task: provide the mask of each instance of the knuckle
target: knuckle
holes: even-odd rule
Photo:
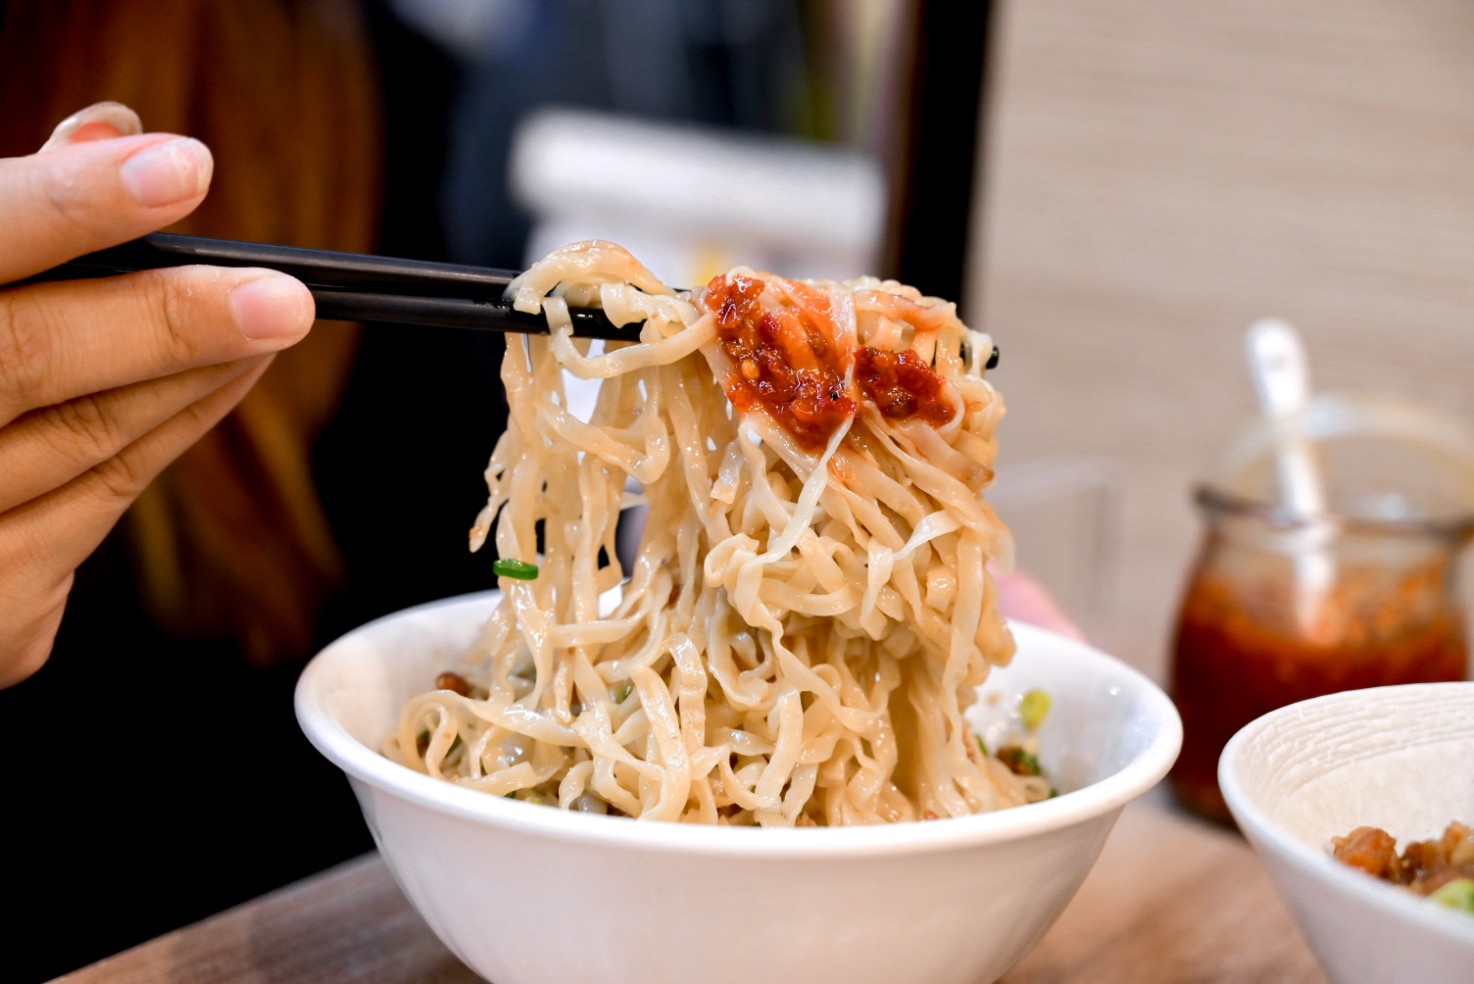
[[[157,343],[168,362],[178,365],[196,364],[202,360],[207,334],[199,329],[202,319],[201,296],[214,286],[202,282],[209,277],[208,268],[185,268],[172,271],[156,271],[143,279],[144,289],[148,294],[146,301],[150,309],[158,313]]]
[[[129,443],[95,466],[91,472],[95,492],[112,508],[125,508],[137,498],[167,464],[173,461],[198,437],[216,422],[219,415],[212,410],[212,400],[206,399],[197,402],[180,411],[162,428],[139,440]]]
[[[138,455],[127,448],[96,466],[92,471],[98,493],[105,500],[112,504],[127,505],[140,495],[151,479],[153,473],[143,465]]]
[[[102,460],[110,457],[127,443],[114,416],[106,411],[101,400],[91,395],[80,397],[47,409],[48,422],[53,425],[53,443],[59,445],[69,455],[91,460]]]
[[[45,567],[50,554],[42,550],[31,537],[18,536],[0,540],[0,600],[7,617],[0,625],[0,688],[5,688],[21,682],[38,672],[50,657],[56,634],[74,579],[72,571],[50,572]]]
[[[53,336],[52,318],[46,305],[31,290],[8,291],[0,301],[0,423],[7,423],[20,414],[41,405],[41,396],[52,368],[50,340]]]
[[[51,157],[48,166],[27,171],[30,181],[30,198],[50,214],[60,233],[65,234],[75,231],[90,232],[95,222],[94,197],[88,194],[91,185],[79,168],[79,162],[64,155]]]

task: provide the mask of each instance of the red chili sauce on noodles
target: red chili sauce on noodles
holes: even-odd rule
[[[759,299],[769,284],[753,276],[713,277],[702,296],[702,303],[715,317],[719,341],[733,368],[723,383],[728,398],[740,412],[759,406],[803,446],[811,450],[825,445],[838,427],[857,413],[860,399],[868,400],[888,419],[916,417],[936,427],[949,422],[957,411],[945,397],[945,383],[915,351],[889,352],[869,346],[856,346],[838,338],[829,294],[823,288],[787,280],[775,285],[780,304],[766,307]]]

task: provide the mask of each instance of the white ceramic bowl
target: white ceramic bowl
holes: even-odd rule
[[[1334,984],[1468,984],[1474,980],[1474,917],[1448,910],[1340,863],[1329,855],[1331,839],[1363,825],[1380,826],[1396,838],[1399,854],[1409,841],[1439,837],[1452,819],[1474,824],[1474,682],[1394,686],[1351,691],[1305,701],[1272,712],[1247,725],[1227,743],[1220,759],[1220,785],[1229,808],[1290,907],[1310,947]]]
[[[1162,779],[1180,749],[1181,723],[1170,700],[1147,678],[1095,648],[1024,625],[1013,626],[1020,649],[1012,666],[991,676],[986,689],[1007,696],[1042,686],[1053,698],[1041,735],[1041,763],[1064,793],[1046,802],[973,817],[845,829],[765,829],[676,824],[586,815],[491,796],[424,776],[383,758],[378,749],[408,695],[426,687],[446,658],[470,644],[494,604],[494,592],[420,606],[367,624],[326,647],[305,669],[296,692],[297,717],[310,742],[347,774],[378,847],[408,899],[444,943],[475,972],[498,984],[545,984],[550,981],[734,984],[765,980],[859,984],[988,984],[1022,956],[1058,917],[1094,862],[1121,808]],[[977,724],[988,734],[987,703],[980,700]]]

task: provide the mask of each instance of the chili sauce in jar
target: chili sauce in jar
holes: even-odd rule
[[[1466,522],[1332,518],[1313,524],[1287,517],[1273,507],[1240,499],[1205,485],[1195,496],[1206,530],[1180,604],[1171,654],[1170,692],[1182,718],[1185,741],[1168,783],[1179,802],[1197,815],[1228,826],[1233,823],[1217,784],[1218,759],[1229,737],[1252,720],[1278,707],[1337,691],[1400,684],[1465,679],[1468,669],[1466,615],[1457,588],[1458,554],[1471,533]]]

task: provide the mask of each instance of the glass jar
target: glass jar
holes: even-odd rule
[[[1171,658],[1169,690],[1183,719],[1184,743],[1168,781],[1179,802],[1198,815],[1223,824],[1233,823],[1217,786],[1217,765],[1223,746],[1236,731],[1262,714],[1289,703],[1342,690],[1408,683],[1465,679],[1468,673],[1467,620],[1460,575],[1462,549],[1474,534],[1474,513],[1464,504],[1469,500],[1474,447],[1446,423],[1400,404],[1381,407],[1335,397],[1322,399],[1305,425],[1317,443],[1326,480],[1328,512],[1315,517],[1291,516],[1274,498],[1271,441],[1253,433],[1226,458],[1228,472],[1194,490],[1204,533],[1180,602]]]

